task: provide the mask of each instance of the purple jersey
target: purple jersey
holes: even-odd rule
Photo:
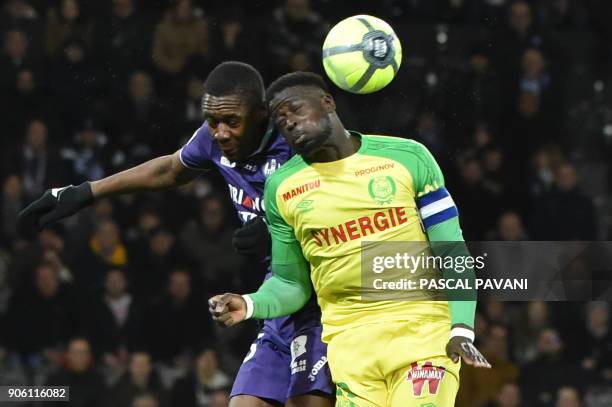
[[[326,346],[320,341],[320,311],[314,295],[304,308],[293,315],[265,321],[263,329],[251,349],[239,371],[231,392],[232,396],[244,394],[266,399],[276,400],[282,405],[289,397],[314,392],[321,392],[333,396],[334,388],[327,365]],[[238,214],[243,223],[258,215],[264,215],[265,210],[263,202],[265,179],[293,156],[292,150],[273,127],[269,126],[258,149],[242,162],[231,162],[223,156],[219,147],[210,134],[207,123],[204,123],[194,134],[180,151],[180,159],[184,166],[194,169],[210,169],[216,166],[228,184],[231,199]],[[294,349],[300,349],[299,355]]]
[[[186,167],[194,169],[210,169],[216,166],[227,183],[232,201],[239,217],[243,223],[258,215],[264,215],[264,209],[263,196],[265,179],[290,158],[294,154],[284,140],[272,126],[268,128],[257,151],[252,154],[240,163],[232,162],[222,155],[220,148],[211,135],[206,121],[194,134],[180,151],[180,160]]]
[[[210,169],[216,166],[219,170],[227,183],[232,201],[239,217],[243,223],[258,215],[264,215],[265,210],[263,200],[265,179],[269,176],[292,156],[293,152],[278,132],[270,125],[267,130],[258,149],[243,161],[239,163],[230,161],[223,156],[219,146],[214,140],[205,122],[194,134],[180,151],[180,159],[186,167],[194,169]],[[310,302],[299,312],[291,316],[268,320],[264,323],[273,327],[273,331],[286,341],[293,335],[295,328],[306,324],[319,323],[320,311],[313,296]],[[269,257],[265,259],[269,266]],[[266,279],[272,274],[268,272]]]

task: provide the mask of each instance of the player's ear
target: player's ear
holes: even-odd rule
[[[331,95],[327,93],[323,95],[322,100],[322,104],[328,114],[329,113],[335,112],[336,108],[335,102],[332,96]]]

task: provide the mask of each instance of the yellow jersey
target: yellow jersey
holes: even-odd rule
[[[327,342],[334,335],[349,328],[372,323],[395,321],[444,321],[451,325],[447,301],[434,300],[404,301],[372,296],[365,300],[362,264],[363,246],[366,242],[427,242],[424,224],[442,221],[456,215],[456,209],[449,196],[443,196],[432,203],[418,204],[419,197],[444,189],[444,180],[439,167],[429,151],[420,143],[407,139],[350,133],[361,138],[361,145],[357,152],[341,160],[322,163],[308,163],[297,154],[267,179],[265,193],[265,207],[273,242],[279,242],[288,247],[300,246],[303,257],[310,265],[310,277],[322,311],[323,340]],[[273,254],[273,260],[280,255],[278,248]]]

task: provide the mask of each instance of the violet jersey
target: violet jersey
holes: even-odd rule
[[[258,149],[243,161],[239,162],[231,162],[222,155],[220,148],[213,138],[205,122],[181,149],[179,154],[182,164],[188,168],[199,170],[205,170],[217,167],[228,186],[231,199],[239,217],[243,223],[258,215],[264,215],[265,210],[263,202],[264,187],[266,178],[294,155],[292,150],[273,126],[269,125]],[[309,302],[302,310],[291,316],[273,319],[265,322],[279,337],[281,341],[290,340],[296,329],[308,326],[320,324],[320,311],[313,296]],[[269,269],[270,256],[265,259]],[[266,278],[270,277],[271,273],[267,272]]]
[[[290,316],[265,321],[262,330],[238,372],[231,394],[233,396],[244,394],[262,398],[275,400],[281,404],[285,404],[287,398],[316,391],[333,395],[334,388],[327,365],[326,346],[320,340],[321,322],[321,314],[314,295],[301,310]],[[255,216],[264,214],[265,209],[263,201],[265,179],[293,156],[293,152],[273,126],[269,126],[257,151],[241,162],[231,162],[223,156],[218,145],[213,139],[206,121],[180,150],[180,160],[185,167],[200,170],[218,168],[228,186],[231,199],[239,217],[243,223]],[[294,352],[297,342],[302,343],[299,354]],[[269,267],[269,255],[266,260]]]
[[[231,162],[222,155],[219,145],[215,142],[205,122],[194,134],[188,142],[180,149],[180,159],[185,167],[198,170],[205,170],[217,167],[228,186],[231,199],[239,217],[243,223],[258,215],[264,215],[263,193],[266,178],[293,156],[293,152],[276,130],[270,125],[267,130],[258,149],[242,162]]]

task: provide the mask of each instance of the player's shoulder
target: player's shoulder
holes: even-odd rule
[[[371,151],[394,149],[409,152],[416,152],[418,153],[427,151],[426,147],[418,141],[411,139],[393,136],[383,135],[369,135],[361,135],[367,139],[367,150],[373,150]]]
[[[179,157],[182,163],[185,167],[197,170],[210,169],[214,148],[214,144],[206,122],[204,122],[199,128],[195,130],[193,134],[181,148],[179,152]]]
[[[204,121],[200,127],[196,130],[195,134],[199,135],[200,136],[212,138],[207,121]]]
[[[266,179],[265,187],[267,192],[268,189],[276,189],[284,181],[292,175],[307,166],[307,163],[297,154],[292,157]]]
[[[208,142],[208,143],[212,142],[212,138],[206,121],[202,125],[195,130],[190,138],[186,141],[185,146],[192,144],[200,144],[204,142]]]
[[[398,160],[402,162],[406,160],[429,161],[433,158],[428,149],[421,143],[415,140],[406,138],[381,135],[362,135],[365,139],[367,144],[362,154],[369,154],[378,156],[382,156]]]

